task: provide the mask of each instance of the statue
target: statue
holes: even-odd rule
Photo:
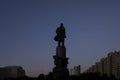
[[[54,38],[54,40],[58,42],[58,46],[61,46],[61,42],[63,47],[64,45],[64,38],[66,38],[65,29],[62,23],[61,22],[60,28],[59,26],[56,30],[56,34],[57,34]]]
[[[66,48],[64,44],[66,36],[65,31],[65,29],[62,23],[60,25],[56,30],[56,37],[55,35],[54,40],[58,42],[58,44],[56,48],[56,55],[53,56],[54,60],[55,67],[53,69],[53,80],[69,80],[69,69],[67,68],[68,62],[68,57],[66,57]]]

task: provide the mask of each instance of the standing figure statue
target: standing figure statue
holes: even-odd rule
[[[59,26],[56,30],[56,34],[57,34],[54,38],[54,40],[58,42],[58,46],[61,46],[61,42],[63,47],[64,45],[64,38],[66,38],[65,29],[62,23],[61,22],[60,28]]]

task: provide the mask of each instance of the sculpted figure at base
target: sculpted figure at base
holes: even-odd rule
[[[60,28],[59,26],[56,30],[56,34],[57,34],[54,38],[54,40],[58,42],[58,46],[61,46],[61,42],[63,47],[64,45],[64,38],[66,38],[65,29],[62,23],[61,22]]]

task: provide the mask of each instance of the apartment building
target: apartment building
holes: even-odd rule
[[[0,80],[2,80],[6,78],[10,78],[8,77],[13,78],[21,77],[25,76],[25,71],[22,67],[18,66],[9,66],[5,67],[1,67],[0,70]]]
[[[120,51],[116,51],[108,53],[107,57],[100,59],[100,61],[95,63],[95,65],[93,65],[87,70],[84,72],[91,73],[100,73],[102,75],[106,74],[106,75],[110,77],[110,76],[114,75],[117,79],[120,79]]]
[[[79,64],[78,66],[74,66],[74,68],[70,69],[70,75],[72,75],[79,76],[80,74],[81,68]]]

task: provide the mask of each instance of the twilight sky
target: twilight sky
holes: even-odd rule
[[[77,65],[81,65],[82,71],[86,70],[89,67],[93,64],[98,61],[103,57],[107,56],[108,53],[115,50],[119,51],[120,49],[120,0],[0,0],[0,67],[2,67],[10,65],[19,65],[23,67],[26,71],[27,75],[32,76],[38,76],[39,73],[44,73],[46,74],[51,71],[54,66],[53,60],[54,61],[52,56],[55,55],[56,49],[57,44],[53,39],[56,34],[55,31],[56,29],[60,24],[62,21],[66,29],[66,34],[67,36],[65,46],[66,44],[67,51],[67,55],[69,58],[69,63],[68,67],[71,68]]]

